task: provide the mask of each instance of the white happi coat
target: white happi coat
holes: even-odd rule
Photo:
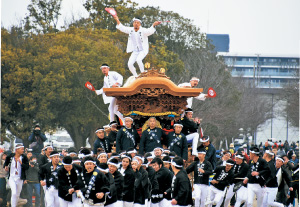
[[[187,106],[188,108],[192,108],[193,97],[189,97],[191,98],[187,98]],[[204,101],[206,99],[205,94],[201,93],[200,92],[199,96],[195,97],[196,99]],[[191,85],[191,83],[189,83],[185,82],[187,83],[182,83],[177,86],[180,87],[188,87],[192,88]]]
[[[138,31],[142,44],[143,51],[144,51],[146,55],[149,51],[149,49],[148,36],[152,35],[156,30],[152,25],[150,28],[146,28],[140,27],[140,29]],[[135,31],[134,28],[135,27],[127,27],[123,25],[121,23],[115,27],[123,33],[129,34],[128,39],[126,52],[129,53],[134,51],[135,50],[132,36],[133,36]]]
[[[104,92],[103,93],[103,88],[109,88],[116,83],[118,83],[119,86],[122,86],[123,82],[123,76],[118,73],[114,71],[109,71],[107,76],[104,77],[104,81],[103,86],[100,90],[96,90],[96,94],[98,95],[102,94],[103,100],[105,104],[111,103],[113,97],[109,96],[106,96]]]

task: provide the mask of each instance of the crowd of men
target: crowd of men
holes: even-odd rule
[[[0,170],[0,206],[6,206],[8,201],[12,207],[27,203],[26,206],[33,206],[33,197],[35,206],[110,206],[122,206],[126,207],[137,206],[205,206],[252,206],[256,197],[256,206],[293,206],[298,195],[299,177],[298,145],[285,143],[266,141],[264,146],[252,146],[247,154],[242,146],[236,150],[232,149],[223,151],[218,155],[208,135],[200,137],[196,156],[191,152],[189,157],[187,135],[185,131],[196,133],[187,129],[192,124],[185,124],[184,117],[173,125],[174,131],[167,134],[160,128],[156,126],[157,121],[155,117],[150,117],[148,121],[148,128],[142,132],[141,139],[134,126],[132,117],[125,117],[125,125],[118,129],[117,122],[111,122],[108,129],[100,128],[95,131],[97,137],[92,149],[82,148],[78,151],[72,148],[65,152],[58,152],[50,145],[43,148],[40,154],[29,148],[25,150],[23,145],[16,145],[14,153],[7,150],[0,154],[1,163]],[[44,135],[40,131],[40,127],[36,126],[29,139],[33,142],[30,146],[36,149],[40,147],[37,142],[43,142]],[[186,117],[193,110],[189,109],[185,113],[186,118],[196,124],[195,120]],[[188,163],[189,158],[194,161]]]

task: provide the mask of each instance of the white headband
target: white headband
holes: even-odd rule
[[[135,158],[137,158],[141,160],[143,162],[144,162],[144,158],[143,158],[139,156],[135,156]]]
[[[103,172],[108,173],[109,171],[109,169],[103,169],[99,167],[96,168]]]
[[[126,153],[136,153],[138,152],[134,149],[134,150],[129,151]]]
[[[76,152],[75,152],[70,152],[69,155],[74,154],[78,155],[77,154]]]
[[[101,153],[97,156],[97,160],[101,155],[106,155],[107,158],[107,153],[103,152]]]
[[[251,151],[250,149],[250,152],[256,154],[260,154],[260,152]]]
[[[123,155],[122,154],[121,159],[126,158],[128,158],[130,160],[132,159],[130,157],[126,155]]]
[[[21,146],[15,147],[15,150],[20,148],[24,148],[24,146],[22,144]]]
[[[266,153],[273,156],[274,154],[272,151],[268,150],[266,150],[265,153]]]
[[[206,152],[204,151],[198,151],[198,154],[206,154]]]
[[[132,162],[136,162],[139,163],[139,160],[135,158],[134,159],[133,157]]]
[[[193,81],[194,80],[199,82],[199,78],[197,78],[193,77],[190,81]]]
[[[86,163],[92,163],[96,165],[96,162],[91,160],[88,160],[84,162],[84,166]]]
[[[71,164],[67,164],[63,162],[61,163],[64,165],[72,165],[73,164],[73,160]]]
[[[204,143],[205,142],[209,141],[210,138],[208,136],[208,138],[204,140],[201,138],[200,137],[200,142]]]
[[[105,67],[110,68],[109,66],[108,66],[104,65],[99,68],[101,69]]]
[[[182,165],[178,165],[174,162],[172,160],[171,164],[176,167],[180,168],[184,167]]]
[[[236,155],[235,157],[240,159],[244,159],[244,157],[240,155]]]
[[[100,131],[104,131],[104,129],[100,128],[102,129],[98,129],[94,132],[96,133]]]
[[[115,163],[108,161],[107,164],[110,165],[115,165],[113,166],[119,167],[119,165]]]
[[[48,157],[60,156],[60,154],[58,152],[57,154],[53,154]]]
[[[171,164],[171,162],[169,161],[163,161],[163,163],[167,163]]]
[[[129,119],[133,122],[134,121],[133,118],[129,117],[125,117],[124,120]]]
[[[227,162],[226,161],[226,165],[234,165],[234,164]]]
[[[276,160],[281,160],[283,163],[284,161],[282,158],[278,157],[276,157]]]
[[[141,20],[137,18],[133,18],[133,23],[135,21],[139,21],[141,23],[143,22]]]
[[[193,111],[185,111],[185,113],[191,112],[193,115]]]
[[[176,127],[174,126],[179,126],[183,127],[183,125],[181,124],[176,123],[172,126]]]

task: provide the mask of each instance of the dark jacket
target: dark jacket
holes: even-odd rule
[[[70,173],[67,172],[64,167],[61,167],[58,171],[58,179],[59,183],[58,188],[58,196],[63,199],[67,201],[72,201],[72,194],[69,194],[69,189],[75,188],[74,189],[74,190],[78,190],[79,188],[77,184],[78,174],[76,173],[76,169],[73,167],[70,172]]]
[[[131,167],[127,166],[129,167],[124,171],[124,184],[123,191],[122,196],[123,194],[123,201],[132,202],[134,201],[134,190],[135,176],[134,172]]]
[[[170,132],[168,135],[168,149],[169,147],[170,151],[174,151],[176,154],[177,155],[181,157],[185,160],[189,159],[188,158],[188,149],[187,140],[184,134],[183,133],[177,134],[174,133],[176,132]]]
[[[108,134],[108,138],[110,142],[111,145],[112,143],[113,145],[114,141],[116,141],[117,133],[116,131],[110,131],[109,136]]]
[[[196,161],[190,164],[186,169],[187,174],[194,172],[194,183],[197,184],[202,184],[209,185],[209,177],[213,172],[213,170],[211,164],[206,160],[205,159],[201,165],[200,162],[201,161]],[[199,168],[203,169],[204,171],[204,173],[199,172]]]
[[[164,195],[162,196],[168,200],[172,199],[171,198],[169,193],[169,195],[165,195],[164,192],[171,188],[172,181],[173,175],[167,168],[163,167],[162,167],[156,172],[156,176],[159,186],[159,193],[163,194]]]
[[[146,170],[145,170],[141,167],[139,171],[137,170],[135,173],[135,188],[134,203],[143,204],[141,205],[145,204],[145,199],[149,197],[145,197],[149,194],[148,191],[148,184],[149,186],[148,179],[148,174]]]
[[[284,189],[285,182],[288,186],[289,187],[293,186],[291,184],[292,179],[291,177],[285,168],[281,167],[282,173],[282,179],[280,183],[278,183],[278,192],[279,192]],[[276,174],[278,173],[278,169],[276,169]]]
[[[87,185],[87,187],[89,187],[89,183],[91,178],[92,178],[93,173],[97,173],[96,178],[90,193],[89,195],[89,199],[92,199],[94,203],[103,203],[105,200],[105,195],[102,199],[98,199],[96,196],[96,193],[100,193],[101,192],[105,194],[107,192],[109,192],[109,184],[108,180],[104,174],[95,168],[93,172],[89,173],[84,169],[83,170],[83,179],[81,178],[82,179],[77,179],[77,184],[79,187],[79,188],[85,197],[87,193],[87,189],[84,184],[83,180],[84,178],[84,180]]]
[[[117,188],[115,184],[115,181],[113,175],[109,172],[105,174],[106,177],[109,183],[109,193],[106,199],[105,206],[112,204],[116,202],[117,202],[118,198],[117,192]]]
[[[181,117],[181,122],[183,126],[182,132],[185,136],[186,135],[197,132],[199,125],[200,124],[198,124],[193,121],[189,119],[185,116],[182,119]]]
[[[166,143],[166,135],[163,131],[163,130],[159,128],[155,128],[151,130],[149,127],[148,129],[143,132],[142,135],[139,147],[139,152],[140,154],[144,154],[146,152],[150,152],[154,150],[154,148],[158,147],[162,147],[163,146],[161,145]]]
[[[237,183],[243,181],[242,179],[235,179],[238,178],[245,178],[247,175],[249,168],[248,164],[247,164],[244,162],[243,162],[239,165],[235,164],[233,167],[234,178],[233,183]],[[246,186],[245,184],[244,186]]]
[[[171,189],[167,190],[168,193],[171,192],[171,198],[176,200],[177,201],[177,205],[181,205],[184,206],[191,205],[193,204],[192,195],[192,190],[189,178],[184,170],[180,170],[175,176],[175,180],[172,180],[172,185]]]
[[[139,140],[139,136],[136,130],[136,129],[133,128],[129,129],[125,127],[123,127],[118,131],[116,139],[116,152],[118,152],[121,150],[127,150],[127,149],[132,147],[136,148],[137,144],[137,143]]]
[[[104,137],[105,138],[101,139],[97,137],[97,139],[95,141],[93,147],[94,145],[93,152],[95,154],[97,154],[97,149],[100,148],[104,149],[106,153],[111,153],[111,149],[110,140],[109,142],[108,138]]]
[[[114,182],[117,189],[117,200],[123,200],[123,194],[124,178],[123,176],[117,169],[114,174],[112,174],[114,178]]]
[[[275,164],[273,160],[272,160],[268,162],[269,171],[265,185],[267,187],[273,188],[277,188],[278,186],[276,174],[276,169]]]
[[[217,163],[216,156],[216,150],[214,146],[212,146],[214,145],[210,143],[208,146],[209,147],[203,147],[205,146],[201,145],[196,149],[199,151],[199,149],[203,148],[206,152],[205,160],[206,160],[210,162],[213,168],[213,170],[215,169],[217,165],[215,164]]]
[[[20,156],[22,157],[21,174],[21,180],[26,180],[26,175],[25,173],[27,169],[28,171],[29,166],[29,162],[27,156],[23,154]],[[13,159],[14,159],[15,153],[11,153],[11,154],[7,156],[3,166],[4,169],[7,166],[9,166],[9,172],[10,172],[10,166]],[[10,176],[10,173],[9,174],[8,172],[8,176]]]
[[[51,162],[50,158],[49,158],[45,155],[40,154],[39,158],[38,159],[39,166],[42,166],[50,162]]]
[[[255,184],[260,184],[260,186],[264,186],[265,183],[267,179],[267,177],[270,172],[268,165],[268,164],[265,160],[260,157],[259,157],[258,161],[255,164],[252,159],[249,165],[249,168],[247,176],[248,180],[248,183],[253,183],[251,184],[257,183]],[[259,172],[259,175],[257,176],[253,176],[250,174],[254,171]]]
[[[233,178],[234,174],[232,170],[229,170],[227,173],[225,169],[226,166],[217,166],[214,172],[215,172],[213,179],[214,180],[218,181],[218,183],[212,185],[216,188],[222,191],[226,188],[225,187],[231,183],[232,183]]]
[[[45,134],[41,133],[41,132],[37,135],[32,132],[28,139],[28,140],[30,143],[37,142],[37,143],[36,147],[32,148],[32,153],[36,155],[40,154],[42,149],[43,149],[44,145],[43,143],[48,139],[46,138]]]
[[[56,168],[53,172],[51,172],[52,162],[50,162],[40,167],[39,174],[39,180],[46,180],[46,187],[50,187],[52,184],[57,190],[58,188],[58,170],[63,167],[62,164],[58,164]]]
[[[30,183],[39,183],[39,165],[38,163],[34,163],[33,167],[30,166],[30,164],[28,170],[25,171],[26,177],[27,182]]]

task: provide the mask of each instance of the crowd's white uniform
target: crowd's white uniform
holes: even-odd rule
[[[138,31],[136,32],[133,27],[127,27],[120,23],[120,24],[116,26],[117,29],[124,33],[128,34],[128,40],[126,52],[128,53],[132,52],[132,53],[129,59],[128,64],[129,69],[134,76],[137,77],[137,73],[135,68],[133,63],[137,62],[141,72],[144,72],[144,66],[142,61],[148,53],[149,49],[148,36],[152,35],[156,30],[152,25],[150,28],[146,28],[140,27]]]
[[[16,162],[15,158],[14,157],[11,163],[10,170],[9,185],[11,189],[11,205],[12,207],[16,207],[19,199],[22,188],[23,182],[23,180],[21,180],[21,166],[20,162]],[[20,156],[20,159],[22,163],[22,156]]]
[[[206,98],[205,94],[201,93],[196,97],[192,97],[188,98],[187,99],[187,103],[186,107],[188,108],[192,108],[192,106],[193,98],[195,98],[195,99],[204,101]],[[177,86],[179,87],[191,87],[192,89],[191,83],[190,83],[184,82],[186,83],[182,83]]]
[[[114,114],[115,114],[120,118],[123,120],[123,115],[118,111],[118,107],[116,104],[116,99],[115,97],[105,96],[107,95],[103,92],[103,88],[110,88],[116,83],[119,85],[117,86],[122,86],[123,82],[123,76],[118,73],[114,71],[109,71],[107,76],[104,77],[104,81],[103,86],[100,90],[96,90],[96,94],[98,95],[102,94],[103,100],[105,104],[110,104],[108,108],[108,110],[110,114],[110,121],[114,121]]]

